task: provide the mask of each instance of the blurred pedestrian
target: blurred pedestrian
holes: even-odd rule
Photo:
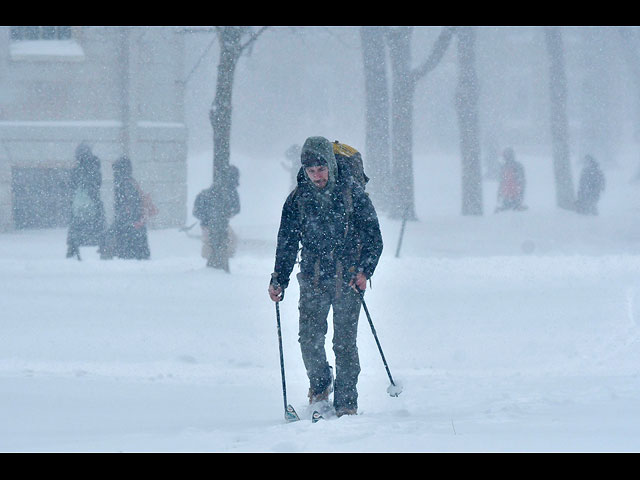
[[[200,221],[202,232],[202,256],[207,259],[207,266],[212,268],[221,269],[228,273],[230,272],[229,259],[235,253],[236,243],[236,237],[229,223],[230,219],[240,212],[240,202],[237,189],[239,185],[239,169],[231,164],[222,175],[215,179],[211,186],[199,193],[194,201],[193,216]]]
[[[597,205],[601,195],[605,188],[605,178],[603,173],[594,157],[590,155],[586,155],[584,159],[584,166],[581,172],[577,196],[576,207],[576,212],[587,215],[598,215]]]
[[[93,154],[90,147],[84,141],[75,150],[75,164],[71,172],[71,214],[67,238],[67,258],[76,257],[80,259],[79,246],[96,246],[100,245],[106,227],[104,206],[100,197],[100,189],[102,184],[101,163],[99,158]]]
[[[514,210],[519,211],[527,209],[523,204],[526,182],[524,168],[521,163],[516,160],[514,150],[510,147],[504,150],[503,155],[504,161],[501,168],[500,179],[497,198],[498,204],[496,212],[507,210]]]
[[[285,154],[286,162],[281,162],[282,167],[289,172],[290,182],[290,189],[292,190],[296,187],[297,183],[297,178],[300,168],[300,156],[302,147],[298,144],[293,144],[286,150]]]
[[[132,175],[132,163],[128,157],[124,156],[113,163],[114,191],[114,222],[106,236],[105,244],[102,253],[101,258],[110,258],[115,257],[123,259],[150,259],[150,251],[148,242],[147,225],[148,218],[157,212],[149,196],[144,193]]]

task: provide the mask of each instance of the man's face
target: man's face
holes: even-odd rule
[[[315,185],[317,187],[321,189],[327,185],[328,181],[329,171],[327,166],[314,166],[312,167],[306,167],[305,169],[308,176]]]

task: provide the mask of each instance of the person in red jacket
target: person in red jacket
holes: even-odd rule
[[[498,191],[498,205],[495,212],[506,210],[525,210],[527,207],[523,205],[526,182],[524,168],[521,163],[515,159],[515,154],[512,148],[507,148],[503,153],[504,162],[501,169],[500,180]]]

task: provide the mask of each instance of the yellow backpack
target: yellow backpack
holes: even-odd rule
[[[364,188],[369,180],[369,177],[365,174],[364,169],[362,156],[359,151],[352,147],[337,140],[333,142],[333,151],[338,167],[338,175],[341,176],[347,175],[352,177],[356,181]]]

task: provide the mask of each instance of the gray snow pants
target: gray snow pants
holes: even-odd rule
[[[297,275],[300,286],[299,315],[299,340],[303,360],[310,383],[311,393],[318,394],[324,392],[331,381],[331,372],[326,358],[325,339],[328,329],[327,317],[331,306],[333,310],[333,349],[336,361],[336,374],[334,386],[334,408],[357,408],[357,391],[356,387],[360,368],[357,344],[357,329],[361,303],[358,293],[346,284],[337,286],[335,280],[317,284],[305,278],[301,273]]]

